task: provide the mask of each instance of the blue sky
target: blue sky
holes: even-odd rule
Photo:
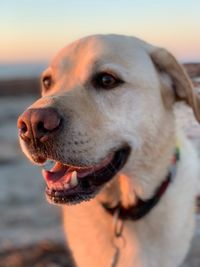
[[[1,38],[0,63],[27,62],[38,62],[49,61],[58,49],[77,38],[94,33],[118,33],[132,35],[136,36],[158,45],[166,47],[171,51],[182,61],[200,61],[200,0],[169,0],[167,1],[157,0],[73,0],[0,0],[0,28]]]

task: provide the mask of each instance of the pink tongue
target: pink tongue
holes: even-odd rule
[[[56,164],[50,171],[42,170],[42,173],[47,184],[50,188],[53,186],[57,187],[61,186],[60,187],[70,183],[73,171],[76,171],[78,176],[78,178],[82,178],[94,172],[99,170],[108,164],[109,160],[110,162],[112,158],[112,155],[111,155],[108,157],[103,161],[101,163],[94,166],[85,167],[83,168],[64,165],[59,162],[56,163]]]
[[[62,171],[55,173],[43,170],[42,169],[42,173],[48,187],[55,189],[53,188],[61,189],[66,185],[70,183],[71,179],[72,172],[68,172]]]
[[[71,175],[71,172],[70,172],[68,167],[64,165],[57,163],[55,167],[50,171],[42,170],[43,175],[48,185],[49,182],[53,183],[62,182],[66,182],[70,179]]]

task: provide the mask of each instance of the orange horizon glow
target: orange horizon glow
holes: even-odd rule
[[[18,43],[12,42],[12,46],[6,43],[3,48],[1,45],[0,55],[1,63],[14,63],[27,62],[50,61],[60,49],[74,40],[73,38],[65,43],[61,40],[60,44],[56,43],[51,43],[51,45],[45,42],[42,42],[38,45],[33,44],[25,45]],[[146,38],[142,36],[142,39],[151,43],[158,46],[163,47],[167,49],[171,52],[181,61],[200,61],[200,37],[196,40],[193,41],[192,39],[186,41],[183,39],[176,40],[174,38],[172,43],[171,39],[168,40],[161,40],[158,36],[154,36],[150,38],[147,36]]]

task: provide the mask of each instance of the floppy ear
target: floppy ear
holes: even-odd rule
[[[193,88],[192,82],[190,80],[184,69],[170,53],[164,49],[160,48],[156,48],[155,50],[151,51],[151,57],[156,67],[160,73],[164,77],[169,76],[168,78],[168,82],[170,77],[170,86],[173,89],[175,97],[177,101],[182,100],[184,100],[187,104],[191,106],[195,115],[197,120],[200,122],[200,97],[197,92]]]

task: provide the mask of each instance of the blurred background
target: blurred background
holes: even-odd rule
[[[68,43],[78,38],[95,33],[116,33],[136,36],[159,46],[165,47],[175,55],[179,61],[186,69],[194,84],[195,90],[200,90],[200,1],[194,0],[170,0],[166,1],[156,0],[103,0],[99,1],[87,0],[75,0],[71,1],[63,0],[0,0],[0,7],[0,180],[1,184],[0,195],[0,267],[63,266],[72,266],[71,262],[67,260],[61,223],[61,214],[59,209],[47,203],[44,196],[44,185],[40,169],[28,162],[22,154],[18,142],[16,124],[17,116],[39,96],[39,77],[57,51]],[[182,104],[178,104],[175,110],[179,122],[198,150],[200,146],[200,129],[190,109]],[[200,267],[200,229],[198,225],[192,248],[184,267]],[[197,226],[199,220],[197,214]]]

